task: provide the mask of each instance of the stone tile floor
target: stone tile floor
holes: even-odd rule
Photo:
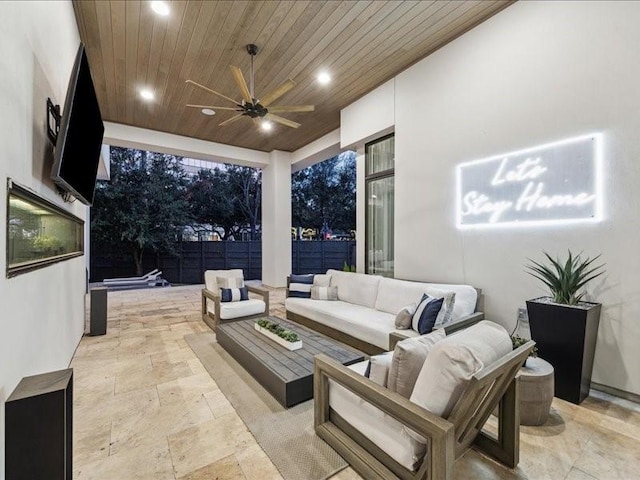
[[[282,478],[182,337],[187,333],[209,331],[200,316],[200,285],[171,288],[109,292],[108,335],[97,337],[83,336],[72,361],[74,372],[74,479],[79,480],[105,480],[166,479],[269,480]],[[471,450],[455,464],[455,479],[531,479],[604,480],[640,478],[640,405],[595,392],[579,407],[560,400],[554,400],[551,417],[543,427],[522,427],[520,465],[514,470],[507,469]],[[283,316],[284,292],[280,289],[271,292],[271,314]],[[333,480],[353,480],[361,478],[349,468],[334,476]]]

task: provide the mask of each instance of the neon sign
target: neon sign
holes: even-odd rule
[[[565,223],[587,221],[597,221],[601,219],[602,201],[600,172],[602,141],[602,134],[591,134],[492,157],[461,164],[457,166],[457,227],[462,228],[513,225],[527,225],[542,223]]]

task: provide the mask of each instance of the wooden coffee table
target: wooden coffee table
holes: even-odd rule
[[[361,352],[305,327],[276,317],[265,317],[297,333],[303,345],[300,350],[290,351],[256,331],[253,324],[259,319],[244,320],[219,324],[216,333],[218,343],[286,408],[313,398],[313,380],[314,356],[321,353],[329,356],[345,365],[349,365],[363,360],[365,355]]]

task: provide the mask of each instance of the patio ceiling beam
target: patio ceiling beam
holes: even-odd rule
[[[293,173],[333,157],[346,150],[340,147],[340,129],[337,129],[291,153],[291,172]]]
[[[139,149],[186,157],[258,168],[264,168],[270,164],[270,157],[269,153],[233,146],[152,130],[111,122],[105,122],[105,133],[103,143],[107,145]]]

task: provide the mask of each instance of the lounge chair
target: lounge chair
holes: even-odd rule
[[[138,277],[130,277],[116,278],[104,279],[102,283],[124,282],[135,281],[146,281],[157,275],[159,271],[158,269],[155,269],[142,276]]]

